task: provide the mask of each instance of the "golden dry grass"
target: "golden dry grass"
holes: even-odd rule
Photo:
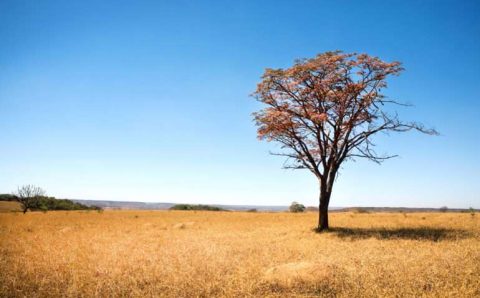
[[[10,201],[0,201],[0,212],[6,212],[17,211],[21,211],[21,206],[18,202]]]
[[[331,296],[348,297],[395,296],[480,297],[480,215],[446,213],[402,214],[379,213],[371,214],[339,213],[332,214],[330,222],[338,228],[329,233],[317,234],[312,231],[316,218],[316,214],[167,211],[107,211],[102,213],[92,212],[0,213],[0,297],[10,297],[107,296],[160,297],[307,296]]]

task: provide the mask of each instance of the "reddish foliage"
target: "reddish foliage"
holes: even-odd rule
[[[286,164],[286,168],[309,169],[317,176],[328,203],[334,180],[341,163],[350,158],[360,157],[380,162],[393,156],[380,156],[373,149],[372,136],[380,132],[394,131],[399,132],[414,130],[430,134],[437,134],[434,130],[425,129],[422,125],[414,122],[403,122],[399,120],[396,113],[392,115],[386,112],[386,106],[401,104],[384,96],[381,92],[387,85],[386,79],[390,76],[397,76],[403,69],[399,62],[386,62],[366,54],[346,54],[339,51],[322,53],[314,58],[297,60],[292,67],[285,69],[266,69],[261,81],[253,95],[258,100],[266,105],[263,109],[253,114],[258,127],[258,138],[279,142],[284,150],[280,155],[288,157],[291,163]]]

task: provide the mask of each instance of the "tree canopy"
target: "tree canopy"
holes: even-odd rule
[[[378,58],[366,54],[346,53],[336,51],[320,54],[312,59],[298,59],[292,67],[285,69],[266,69],[261,81],[253,95],[257,100],[264,104],[264,108],[253,114],[258,128],[258,137],[262,140],[279,142],[283,150],[272,154],[287,157],[284,168],[299,169],[308,169],[317,177],[320,184],[320,210],[325,220],[323,226],[319,218],[319,230],[328,228],[327,210],[334,182],[341,164],[347,159],[365,158],[378,163],[395,156],[378,154],[375,150],[374,135],[383,132],[404,132],[413,130],[432,135],[437,134],[435,130],[425,128],[421,123],[401,121],[392,107],[405,104],[385,96],[382,92],[387,86],[386,78],[399,75],[403,70],[400,62],[385,62]]]

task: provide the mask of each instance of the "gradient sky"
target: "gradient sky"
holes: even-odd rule
[[[132,1],[1,1],[0,7],[0,193],[10,193],[23,184],[34,184],[43,187],[49,195],[66,198],[233,204],[285,205],[295,201],[317,206],[318,187],[314,176],[306,171],[282,170],[282,158],[269,155],[276,145],[258,141],[251,113],[261,106],[250,97],[265,67],[288,67],[296,58],[313,56],[321,52],[338,49],[348,52],[365,52],[389,61],[402,61],[406,70],[400,77],[391,79],[386,94],[396,99],[412,103],[416,107],[399,110],[404,120],[417,120],[440,131],[441,136],[434,137],[412,133],[378,137],[378,151],[401,155],[379,166],[366,161],[345,163],[334,189],[331,206],[353,206],[480,207],[480,132],[480,1],[472,1]]]

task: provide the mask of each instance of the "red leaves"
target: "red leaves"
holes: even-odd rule
[[[261,102],[267,105],[265,109],[255,114],[255,119],[259,127],[258,132],[260,138],[274,139],[287,137],[293,133],[297,133],[303,138],[302,134],[313,132],[320,127],[324,127],[326,122],[335,123],[339,120],[342,124],[348,118],[351,125],[341,125],[337,127],[347,127],[375,119],[372,114],[376,111],[372,109],[378,101],[383,99],[379,89],[386,87],[385,79],[392,74],[398,74],[402,69],[399,62],[388,63],[366,54],[346,54],[339,51],[322,53],[311,59],[298,59],[292,67],[285,69],[266,69],[261,81],[253,95]]]
[[[310,115],[310,119],[314,122],[318,124],[319,124],[327,120],[327,114],[325,113],[314,113]]]
[[[281,144],[283,152],[275,154],[287,157],[291,164],[284,164],[284,168],[297,169],[309,169],[321,182],[323,188],[330,192],[335,178],[342,162],[351,158],[366,158],[378,163],[395,156],[377,155],[372,138],[376,133],[389,131],[400,132],[415,130],[429,134],[437,134],[435,130],[428,129],[414,122],[401,122],[396,115],[390,115],[385,109],[386,104],[400,104],[393,100],[387,99],[380,91],[387,86],[386,79],[392,75],[397,75],[403,70],[399,62],[386,62],[366,54],[345,54],[339,51],[322,53],[314,58],[297,60],[292,67],[285,69],[267,69],[253,96],[267,107],[254,114],[258,130],[258,138],[270,141],[275,141]]]
[[[333,162],[341,161],[350,156],[362,156],[374,159],[375,155],[371,149],[370,136],[380,131],[390,130],[397,131],[406,131],[412,129],[423,131],[418,125],[401,123],[395,116],[391,117],[382,109],[385,104],[397,102],[385,98],[380,91],[387,86],[386,79],[391,75],[397,75],[403,70],[399,62],[387,62],[366,54],[346,54],[339,51],[322,53],[311,59],[298,59],[292,67],[285,69],[266,69],[253,95],[259,101],[267,106],[253,115],[258,127],[258,138],[270,141],[274,140],[281,143],[284,149],[291,149],[285,156],[302,161],[302,165],[314,171],[317,176],[321,173],[318,168],[320,162],[326,166],[327,159]],[[356,154],[350,153],[351,150],[357,150]]]

